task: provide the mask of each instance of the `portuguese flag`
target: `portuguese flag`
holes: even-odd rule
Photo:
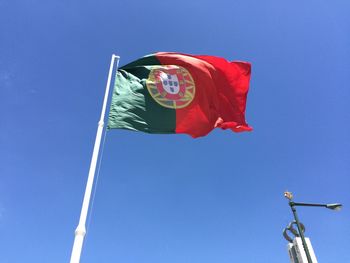
[[[188,134],[194,138],[206,135],[215,128],[230,129],[235,132],[251,131],[252,129],[246,122],[245,117],[246,101],[249,85],[251,66],[246,62],[230,62],[222,58],[203,55],[190,55],[178,53],[159,52],[141,58],[122,67],[116,72],[115,85],[111,103],[108,125],[108,129],[125,129],[150,133],[160,133],[164,134],[181,133]]]

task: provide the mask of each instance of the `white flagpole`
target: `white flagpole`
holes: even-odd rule
[[[109,72],[103,104],[102,109],[101,116],[98,125],[96,137],[93,152],[90,167],[85,192],[82,206],[79,223],[75,231],[75,237],[73,246],[72,251],[70,263],[79,263],[85,234],[86,234],[86,227],[85,227],[91,195],[94,179],[99,152],[104,124],[105,115],[106,109],[109,93],[112,76],[115,60],[117,60],[117,66],[118,68],[119,59],[120,57],[113,54],[111,60]]]

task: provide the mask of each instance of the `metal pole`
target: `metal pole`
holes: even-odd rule
[[[93,152],[90,167],[84,196],[79,222],[77,227],[75,231],[75,237],[73,246],[72,251],[70,263],[79,263],[84,239],[86,232],[86,222],[90,200],[94,179],[98,157],[101,141],[105,115],[106,109],[109,93],[113,70],[114,65],[116,59],[118,67],[119,57],[113,54],[111,59],[110,66],[104,99],[102,108],[101,115],[98,125],[96,137]]]
[[[290,200],[289,204],[292,210],[294,217],[294,218],[296,222],[299,234],[301,238],[304,249],[308,262],[308,263],[312,263],[312,260],[306,243],[303,231],[302,231],[301,227],[297,214],[296,210],[294,206],[294,202],[291,202]]]

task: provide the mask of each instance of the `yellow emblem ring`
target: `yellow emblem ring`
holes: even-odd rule
[[[195,94],[195,83],[191,75],[188,70],[183,67],[174,65],[167,65],[163,66],[156,66],[152,67],[147,80],[146,83],[148,91],[152,97],[156,102],[162,106],[167,108],[178,109],[186,107],[191,103],[194,98]]]

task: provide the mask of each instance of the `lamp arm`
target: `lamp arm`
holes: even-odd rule
[[[290,202],[290,205],[293,206],[305,206],[320,207],[327,207],[327,204],[322,204],[306,203],[302,203]]]

